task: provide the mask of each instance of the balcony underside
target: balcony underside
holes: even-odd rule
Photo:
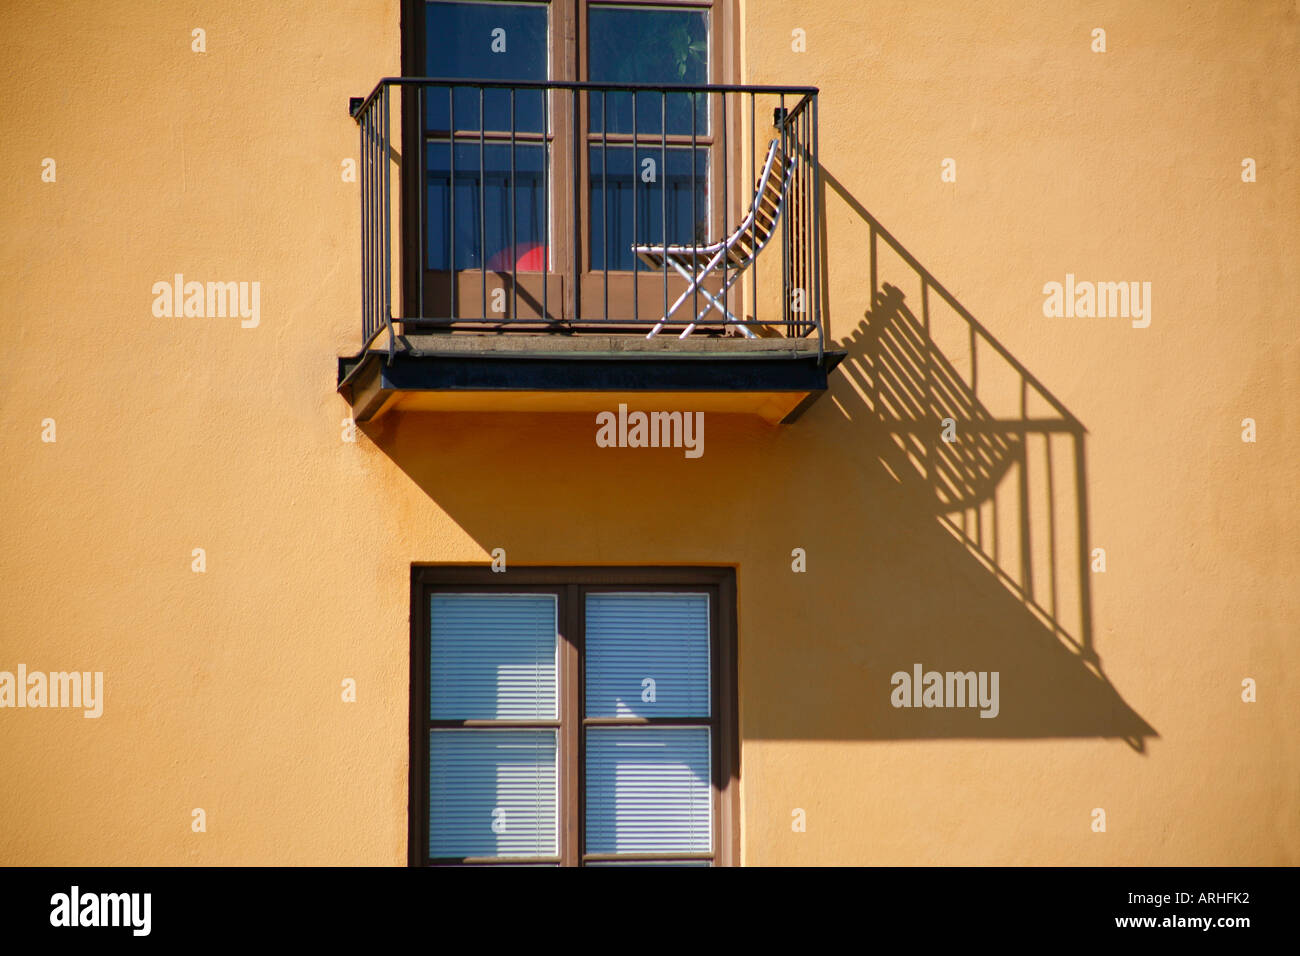
[[[758,415],[772,424],[794,422],[827,388],[827,377],[846,353],[828,350],[819,356],[818,342],[805,339],[692,336],[684,341],[667,335],[648,340],[641,336],[513,334],[443,334],[398,336],[391,364],[387,350],[370,350],[339,361],[339,392],[351,403],[355,420],[366,423],[392,411],[495,412],[596,412],[615,409],[621,401],[637,408]]]

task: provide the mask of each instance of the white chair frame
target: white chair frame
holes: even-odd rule
[[[684,339],[692,333],[710,309],[717,309],[749,339],[758,337],[730,312],[724,303],[725,294],[754,261],[758,253],[773,236],[780,218],[797,160],[794,154],[788,156],[770,223],[760,221],[761,203],[771,177],[776,157],[780,148],[780,138],[774,138],[769,145],[765,163],[748,214],[735,231],[724,240],[706,245],[633,245],[634,253],[655,265],[662,263],[675,269],[687,282],[687,287],[647,335],[647,339],[654,338],[663,328],[681,305],[697,291],[708,303],[680,334],[679,339]],[[716,296],[701,285],[709,273],[718,269],[741,241],[749,238],[750,251],[739,258]],[[701,258],[705,258],[705,265],[692,271]]]

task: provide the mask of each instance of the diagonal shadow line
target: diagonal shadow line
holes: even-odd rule
[[[1154,731],[1116,692],[1091,651],[1091,602],[1088,580],[1085,432],[1082,425],[972,319],[965,328],[1016,371],[1023,393],[1041,393],[1051,417],[997,418],[932,335],[931,301],[947,303],[949,295],[922,269],[920,303],[878,278],[896,260],[875,247],[897,242],[866,215],[871,235],[871,297],[862,322],[853,330],[834,396],[846,413],[839,420],[830,401],[816,407],[808,425],[772,434],[742,416],[722,416],[714,439],[767,476],[807,476],[809,495],[791,494],[789,517],[769,510],[768,487],[735,487],[735,493],[710,498],[706,489],[735,486],[737,458],[707,455],[689,481],[703,492],[686,504],[684,514],[728,536],[709,542],[692,528],[665,544],[663,511],[643,505],[663,490],[663,476],[676,474],[668,463],[648,469],[627,456],[612,456],[592,443],[589,418],[526,415],[520,422],[566,454],[522,456],[518,428],[491,417],[417,412],[387,415],[363,430],[424,494],[486,551],[510,540],[513,552],[547,564],[562,556],[614,558],[580,534],[571,546],[566,539],[575,520],[614,530],[618,555],[624,538],[644,532],[648,542],[629,553],[676,562],[745,560],[752,580],[771,583],[770,567],[752,545],[729,536],[759,514],[769,517],[761,540],[769,542],[788,519],[824,517],[819,487],[872,495],[871,549],[861,547],[862,529],[833,521],[817,532],[829,549],[869,573],[809,578],[808,589],[845,609],[820,618],[775,595],[751,607],[796,629],[812,621],[835,626],[817,643],[782,640],[777,622],[754,627],[746,638],[749,667],[742,719],[746,738],[878,740],[1120,738],[1140,752]],[[981,528],[969,529],[946,508],[990,500],[992,488],[1023,488],[1031,444],[1055,437],[1071,447],[1078,528],[1082,626],[1068,634],[1049,595],[1048,575],[1012,558],[1049,537],[1031,534],[1028,507],[1007,509],[1019,522],[985,554]],[[910,661],[1002,671],[1003,711],[995,721],[955,709],[918,712],[891,709],[887,676]],[[939,443],[939,416],[951,417],[959,428],[951,446]],[[1071,492],[1068,467],[1049,495]],[[820,202],[839,184],[824,174]],[[856,612],[867,623],[858,631],[845,626]],[[768,464],[762,450],[787,446]],[[785,693],[790,681],[803,685],[801,693]],[[916,260],[897,252],[909,270]]]
[[[897,481],[925,488],[928,507],[939,521],[1101,681],[1114,692],[1094,647],[1088,539],[1089,520],[1085,449],[1086,431],[1081,422],[874,217],[828,169],[821,165],[819,201],[825,209],[828,188],[868,226],[870,303],[863,320],[841,343],[850,353],[841,368],[854,385],[854,393],[891,436],[880,444],[880,462]],[[1063,625],[1057,613],[1058,595],[1056,505],[1051,444],[1053,434],[1069,438],[1072,456],[1079,625],[1077,637]],[[1035,597],[1027,484],[1030,436],[1042,436],[1047,457],[1047,551],[1050,556],[1047,608]],[[977,342],[990,349],[1020,381],[1021,411],[1019,418],[995,418],[980,400],[975,387]],[[1016,575],[999,566],[995,494],[1014,470],[1019,478],[1021,567]],[[937,296],[966,326],[970,348],[971,382],[967,382],[952,360],[937,346],[931,334],[931,295]],[[881,280],[880,245],[885,245],[921,282],[921,319],[907,303],[901,289]],[[993,556],[984,552],[981,507],[993,502]],[[1143,737],[1156,732],[1133,712],[1136,730],[1123,738],[1140,753],[1144,750]],[[1056,418],[1029,418],[1027,406],[1030,392],[1051,408]],[[822,261],[828,261],[827,216],[821,216]],[[831,311],[829,280],[822,274],[822,301],[828,316]],[[974,510],[975,534],[972,539],[967,519],[968,510]],[[955,433],[942,441],[943,426],[950,423]],[[949,515],[961,510],[961,527]]]

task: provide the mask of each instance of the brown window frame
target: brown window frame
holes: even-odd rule
[[[559,91],[551,93],[550,128],[540,135],[551,158],[548,235],[549,267],[545,272],[519,271],[518,321],[536,321],[544,316],[538,302],[544,282],[547,318],[588,321],[636,311],[640,321],[655,320],[664,281],[662,273],[638,266],[634,270],[592,269],[589,164],[590,148],[602,142],[601,134],[592,132],[588,115],[590,96],[579,96],[576,118],[571,97]],[[586,80],[588,74],[587,15],[591,7],[673,7],[710,11],[709,84],[734,84],[740,82],[739,0],[530,0],[549,6],[548,79],[558,81]],[[459,320],[490,320],[480,309],[482,272],[478,269],[445,272],[409,267],[419,259],[419,216],[423,171],[414,168],[420,152],[415,97],[403,97],[402,165],[403,255],[403,316],[415,316],[421,281],[424,302],[447,302],[453,281]],[[709,241],[719,239],[727,223],[736,223],[746,197],[742,174],[741,108],[729,109],[724,123],[718,103],[710,97],[709,133],[695,137],[695,145],[708,148]],[[402,75],[425,75],[424,0],[402,0]],[[608,135],[609,144],[659,145],[659,137]],[[730,292],[737,314],[744,314],[743,285]],[[667,277],[673,298],[686,283],[672,271]],[[666,137],[670,146],[692,145],[692,135]],[[478,135],[462,134],[456,141],[478,143]],[[610,331],[618,330],[618,319],[610,319]],[[722,141],[731,145],[723,156]],[[508,327],[511,318],[496,320]],[[716,286],[711,278],[704,288]]]
[[[496,574],[488,567],[414,565],[411,577],[411,646],[408,862],[410,866],[555,864],[573,866],[608,861],[710,860],[715,865],[727,866],[739,864],[739,758],[735,568],[722,567],[514,567]],[[429,858],[429,737],[434,725],[493,726],[501,721],[436,721],[429,719],[430,596],[438,592],[555,593],[559,620],[559,720],[527,721],[528,726],[558,727],[558,857]],[[713,852],[709,854],[586,854],[583,849],[586,801],[583,786],[586,728],[594,726],[662,726],[666,725],[710,726],[712,741],[710,790],[713,802]],[[710,597],[711,713],[707,721],[697,718],[587,718],[583,711],[585,594],[602,591],[630,592],[639,590],[707,593]]]

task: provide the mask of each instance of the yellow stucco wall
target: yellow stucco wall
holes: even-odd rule
[[[334,358],[358,347],[358,198],[339,165],[358,150],[345,102],[399,69],[398,3],[6,4],[0,29],[6,133],[0,144],[5,369],[0,397],[0,669],[104,671],[107,698],[98,720],[65,710],[0,710],[0,863],[404,863],[406,838],[409,575],[412,562],[482,563],[497,546],[520,564],[731,564],[738,571],[744,862],[753,863],[1293,864],[1300,861],[1300,686],[1291,665],[1300,631],[1300,521],[1297,517],[1300,269],[1300,16],[1294,3],[996,4],[752,0],[743,6],[742,57],[747,82],[819,85],[832,336],[850,347],[830,393],[793,427],[711,415],[703,455],[596,448],[589,415],[388,415],[355,444],[342,441]],[[1070,537],[1081,513],[1071,434],[1032,438],[1033,500],[984,514],[974,550],[947,531],[934,492],[897,453],[886,393],[922,307],[916,271],[878,244],[878,280],[899,289],[904,308],[871,312],[869,217],[875,217],[1015,362],[980,348],[980,409],[1007,401],[1022,367],[1085,427],[1088,546],[1106,548],[1107,571],[1081,577]],[[1001,671],[1000,717],[891,708],[890,674],[913,666]],[[155,318],[151,286],[173,277],[261,282],[261,321]],[[1065,278],[1152,283],[1152,322],[1043,316],[1043,285]],[[931,290],[933,336],[953,384],[967,376],[968,322]],[[1027,608],[1011,546],[1027,529],[1040,618]],[[1085,608],[1104,679],[1066,645],[1081,638]],[[998,526],[1000,579],[974,552],[990,552]],[[791,549],[807,549],[808,573],[791,573]],[[191,832],[192,809],[207,811],[207,833]],[[357,703],[339,700],[344,678],[357,681]],[[1258,702],[1241,701],[1243,678],[1257,681]],[[1258,182],[1241,182],[1244,157],[1256,160]],[[192,29],[206,30],[206,53],[191,52]],[[1093,28],[1106,29],[1107,52],[1091,51]],[[1092,809],[1106,809],[1107,832],[1092,832]],[[792,809],[807,811],[807,832],[792,832]],[[206,549],[206,573],[192,572],[192,549]],[[956,182],[941,181],[943,159],[955,159]],[[1259,440],[1240,440],[1248,416]]]

